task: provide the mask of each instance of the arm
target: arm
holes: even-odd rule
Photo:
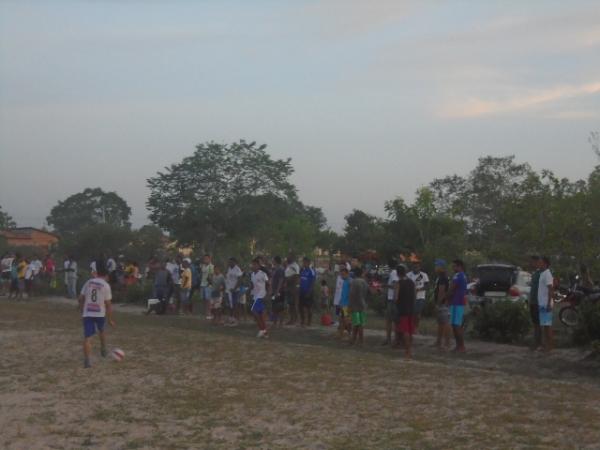
[[[108,322],[111,327],[115,327],[116,325],[113,319],[112,314],[112,301],[110,300],[106,300],[105,303],[106,312],[106,316],[108,320]]]
[[[83,308],[85,300],[85,298],[81,293],[78,297],[78,308],[80,313],[83,313]]]
[[[447,302],[446,293],[447,295],[447,289],[445,285],[440,285],[438,291],[438,297],[436,298],[436,302],[440,304],[446,304]]]
[[[554,296],[554,288],[553,284],[549,284],[551,285],[548,285],[548,293],[547,306],[548,310],[552,310],[552,300]]]

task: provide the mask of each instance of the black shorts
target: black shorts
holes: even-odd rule
[[[314,301],[312,292],[306,293],[304,293],[300,292],[300,296],[299,301],[300,306],[308,308],[312,307]]]
[[[536,325],[540,325],[539,309],[539,305],[535,304],[530,304],[529,307],[531,319],[533,324]]]
[[[1,277],[1,279],[5,281],[9,281],[11,279],[11,275],[10,271],[6,272],[2,272]]]

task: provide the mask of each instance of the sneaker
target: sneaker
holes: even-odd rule
[[[107,350],[105,349],[107,348],[102,348],[101,351],[101,356],[104,358],[106,358],[108,354]]]

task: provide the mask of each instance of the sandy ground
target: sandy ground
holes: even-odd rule
[[[431,337],[418,337],[414,361],[404,361],[398,352],[380,347],[381,333],[369,332],[364,348],[353,348],[332,338],[332,331],[318,327],[308,330],[291,328],[275,331],[269,341],[258,341],[251,323],[232,329],[211,326],[198,318],[143,316],[137,307],[117,307],[117,327],[109,333],[109,346],[123,348],[127,356],[122,363],[98,357],[98,344],[94,349],[93,370],[82,369],[80,323],[74,304],[58,298],[15,303],[0,298],[0,448],[19,449],[248,448],[280,449],[451,448],[600,448],[600,369],[577,350],[562,349],[549,356],[529,352],[526,348],[469,341],[469,354],[460,356],[431,349]]]

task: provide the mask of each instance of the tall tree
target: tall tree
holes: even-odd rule
[[[13,219],[9,214],[2,210],[2,208],[0,205],[0,229],[10,228],[14,228],[16,225],[15,221]]]
[[[214,250],[217,244],[233,239],[241,241],[243,246],[247,246],[249,241],[256,239],[259,228],[264,229],[265,222],[274,223],[289,215],[297,215],[310,219],[318,229],[323,226],[323,215],[319,209],[304,206],[297,198],[296,189],[289,179],[293,172],[290,159],[273,159],[266,151],[266,146],[241,140],[230,144],[210,142],[198,145],[194,153],[147,180],[151,192],[147,204],[151,220],[183,244],[200,246],[207,250]]]
[[[130,228],[129,218],[131,214],[131,210],[126,201],[114,192],[106,192],[99,188],[87,188],[83,192],[72,195],[52,208],[46,220],[54,229],[58,233],[63,236],[76,233],[90,226],[102,224],[117,227]]]

